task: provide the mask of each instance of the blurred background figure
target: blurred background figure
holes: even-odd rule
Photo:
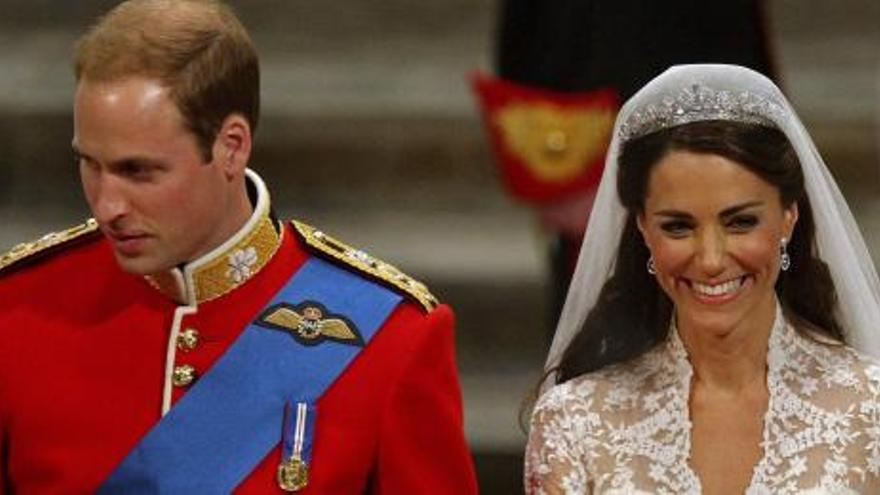
[[[742,65],[775,77],[765,18],[765,3],[761,0],[741,0],[709,3],[690,0],[647,2],[636,0],[563,0],[546,3],[538,0],[504,0],[500,5],[495,57],[497,80],[481,77],[476,81],[496,157],[513,196],[534,205],[542,230],[547,234],[551,279],[550,328],[560,312],[578,253],[596,189],[617,107],[647,81],[674,64],[710,62]],[[510,112],[520,112],[518,127],[528,127],[528,132],[512,128]],[[542,173],[542,169],[568,169],[568,173]],[[504,98],[497,95],[515,93]]]
[[[540,85],[538,79],[518,79],[515,73],[497,72],[502,19],[509,7],[500,0],[427,0],[414,5],[410,0],[358,0],[324,1],[229,0],[253,35],[263,63],[263,118],[252,161],[257,172],[273,177],[273,199],[279,210],[314,223],[381,258],[395,260],[403,271],[431,282],[431,290],[456,309],[458,360],[464,391],[467,432],[474,451],[483,494],[521,493],[521,464],[525,438],[517,421],[522,396],[537,382],[545,358],[551,288],[545,241],[535,242],[535,209],[513,199],[501,185],[482,121],[464,76],[477,67],[531,87]],[[0,0],[0,227],[0,249],[79,222],[87,215],[70,151],[73,81],[69,69],[70,45],[94,16],[117,2],[112,0]],[[876,142],[880,59],[880,1],[805,2],[801,0],[765,0],[769,46],[773,46],[778,76],[811,132],[856,215],[870,245],[880,246],[880,180]],[[728,19],[713,19],[711,26],[727,24]],[[657,39],[639,48],[653,50]]]

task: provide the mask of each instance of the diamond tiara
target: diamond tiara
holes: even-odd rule
[[[734,92],[723,90],[716,90],[697,82],[675,95],[667,95],[658,103],[650,103],[638,108],[629,115],[619,129],[618,134],[622,142],[660,130],[684,124],[701,121],[720,120],[759,124],[777,127],[776,122],[784,113],[780,105],[765,96],[746,91]]]

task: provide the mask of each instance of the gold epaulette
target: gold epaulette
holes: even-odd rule
[[[55,251],[75,240],[82,239],[91,234],[98,232],[98,223],[93,219],[89,219],[84,223],[67,229],[63,231],[50,233],[34,241],[22,243],[15,246],[7,253],[0,255],[0,274],[21,263],[38,259]]]
[[[408,276],[392,265],[375,258],[332,237],[309,225],[296,221],[291,221],[292,225],[305,244],[320,253],[354,268],[359,272],[367,275],[402,292],[417,302],[428,311],[433,310],[438,304],[437,299],[432,295],[424,284]]]

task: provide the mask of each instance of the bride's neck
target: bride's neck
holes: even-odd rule
[[[764,384],[766,375],[768,346],[769,338],[775,319],[775,299],[765,308],[761,308],[741,320],[729,328],[707,328],[681,314],[677,315],[677,328],[694,370],[694,385],[710,387],[717,390],[735,393],[759,382]]]

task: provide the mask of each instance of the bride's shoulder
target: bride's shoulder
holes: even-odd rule
[[[598,370],[583,374],[551,387],[542,393],[535,405],[535,412],[548,412],[597,411],[600,405],[607,410],[620,410],[638,407],[638,399],[660,388],[664,388],[670,381],[670,368],[652,351],[631,361],[607,366]]]
[[[803,352],[791,352],[785,356],[784,373],[785,381],[808,396],[812,395],[812,391],[824,392],[838,400],[855,401],[870,399],[880,399],[880,360],[862,353],[845,344],[829,342],[825,339],[810,336],[802,340],[802,345],[798,346]]]
[[[869,356],[846,346],[845,347],[851,357],[849,367],[864,390],[873,394],[875,398],[880,398],[880,360],[874,357]]]
[[[857,350],[849,344],[840,343],[820,334],[812,332],[805,332],[796,337],[801,345],[792,347],[801,349],[815,365],[823,369],[848,369],[857,373],[869,373],[874,374],[880,365],[880,360]],[[794,357],[797,361],[798,355],[788,357]]]
[[[535,405],[535,411],[561,411],[575,407],[579,404],[585,404],[590,402],[594,399],[596,390],[598,386],[598,382],[596,378],[596,373],[589,373],[552,386],[541,394]]]

